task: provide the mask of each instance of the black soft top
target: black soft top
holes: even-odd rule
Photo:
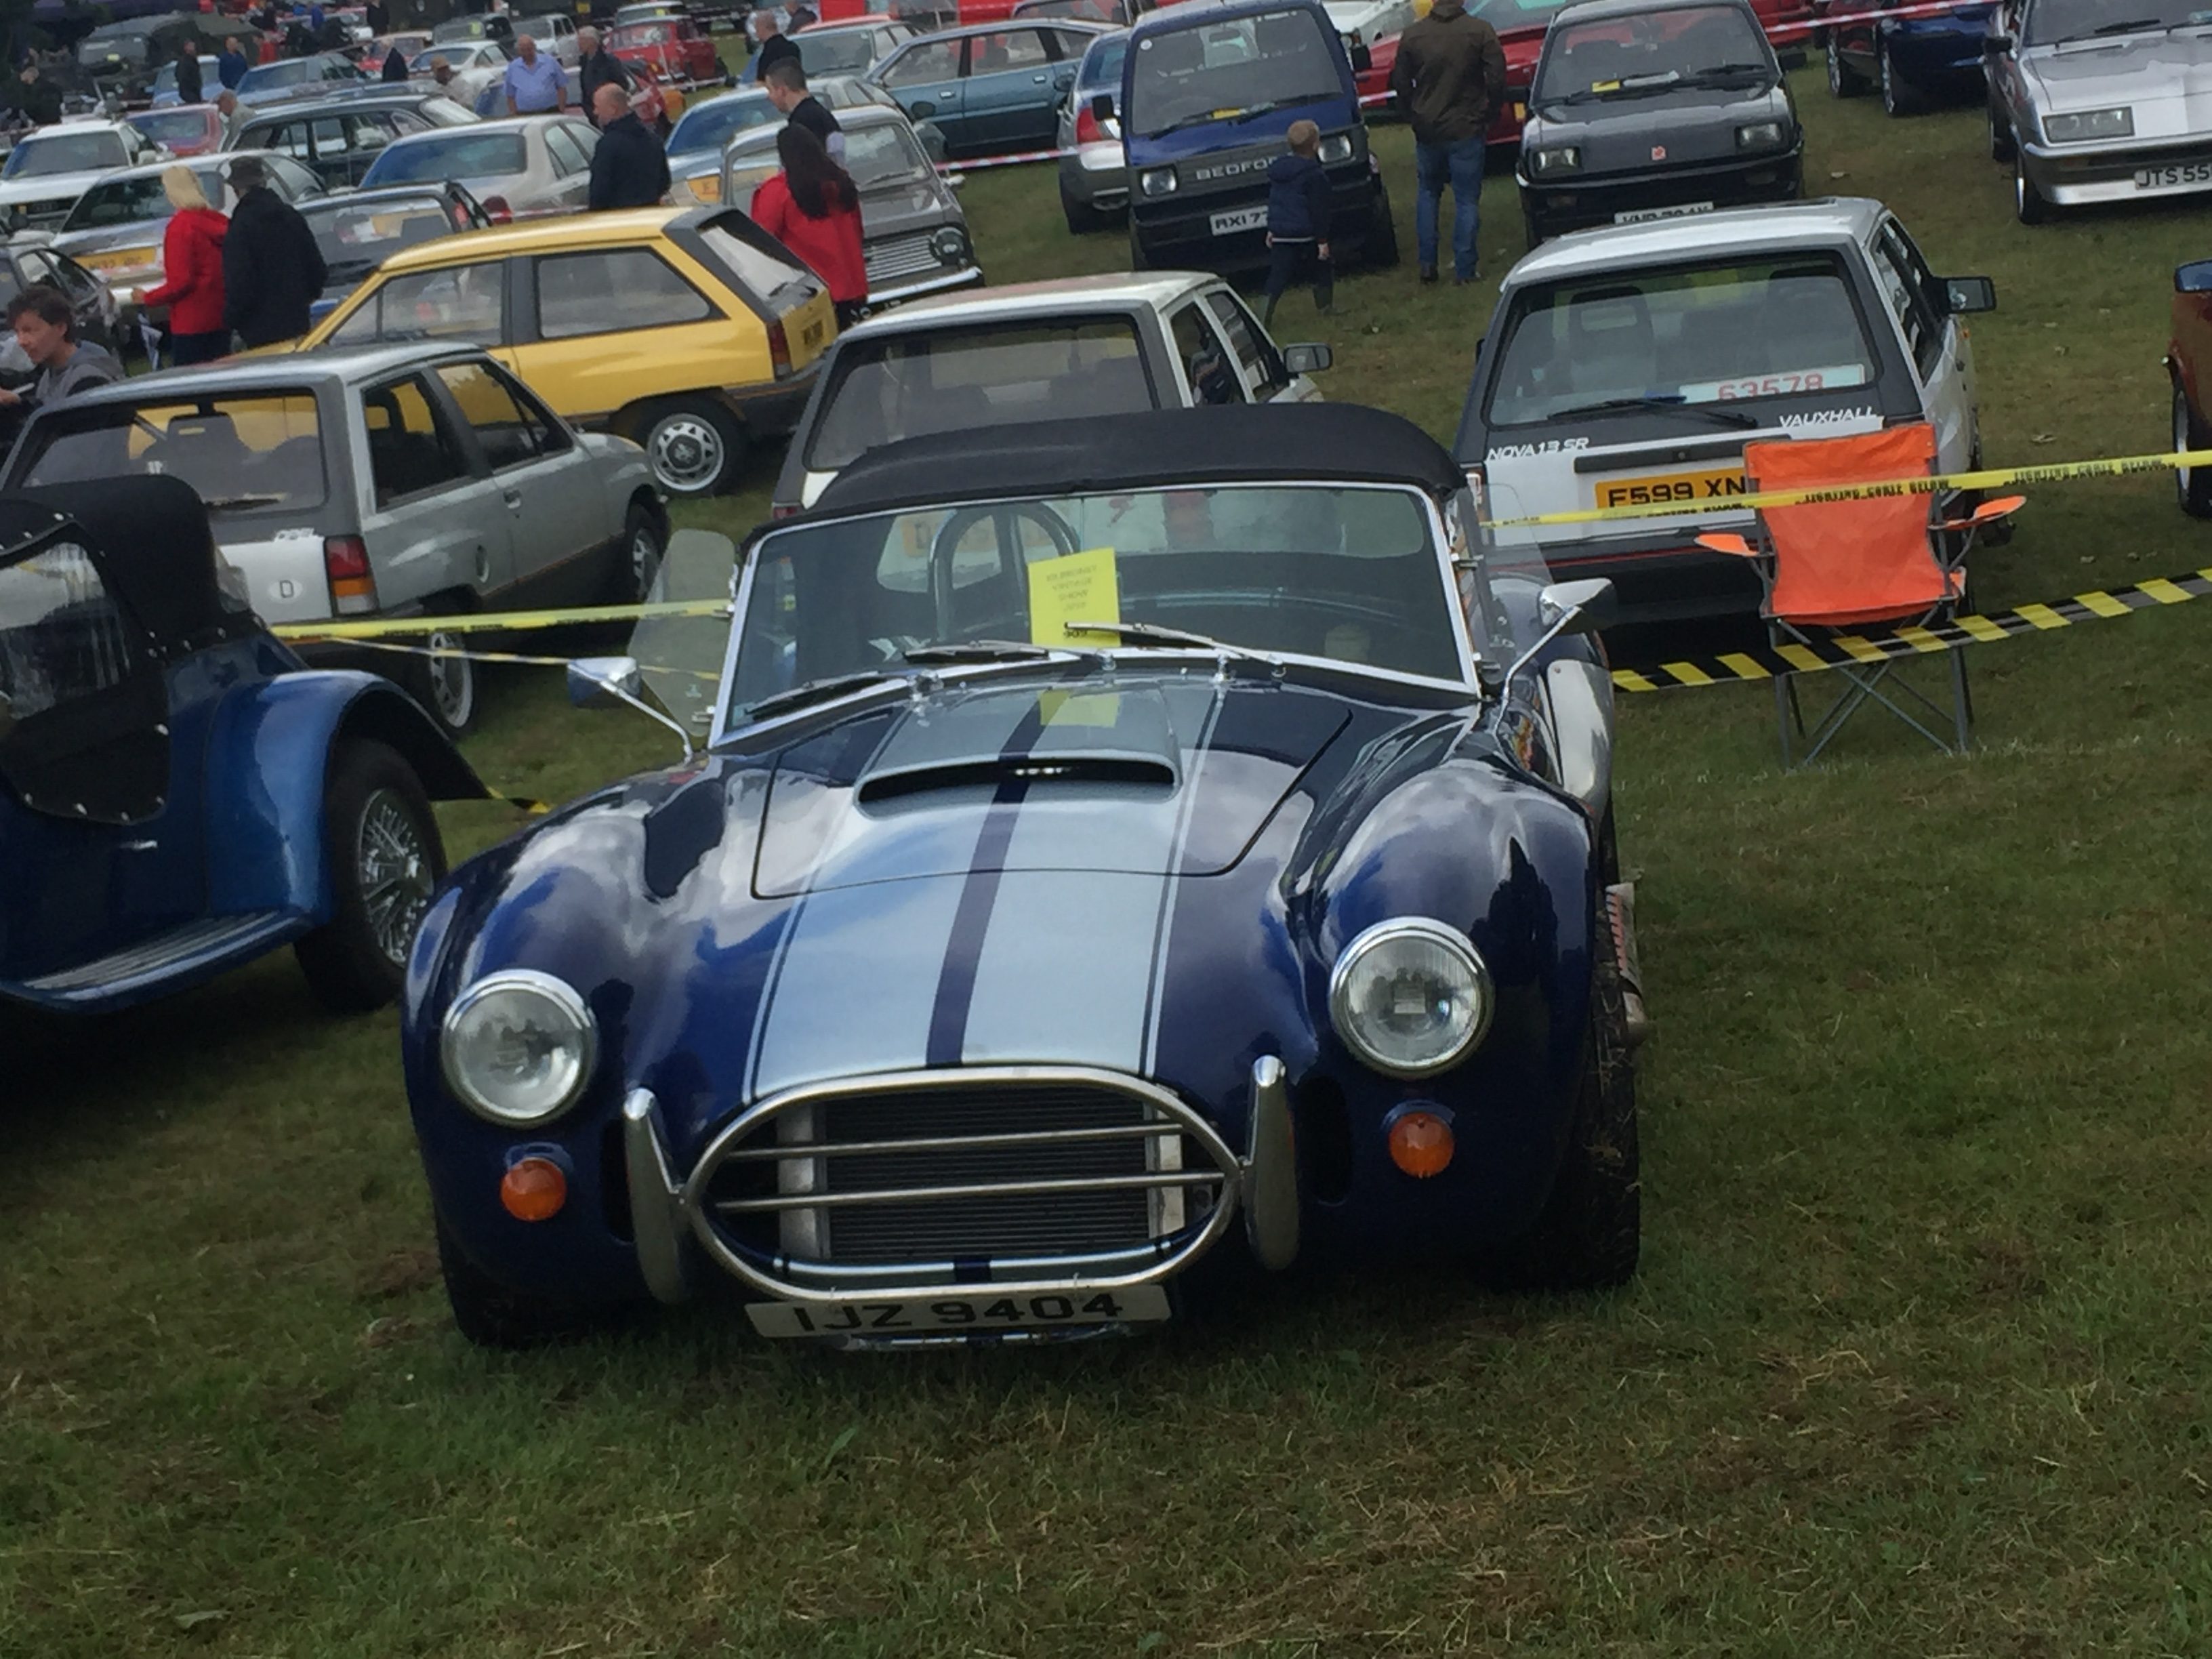
[[[1441,494],[1462,487],[1465,475],[1446,450],[1422,429],[1398,415],[1356,404],[1322,403],[1179,409],[960,431],[907,440],[870,451],[840,473],[823,491],[809,516],[838,515],[1006,497],[1091,494],[1164,486],[1275,482],[1396,483]]]
[[[82,529],[109,585],[158,647],[191,649],[254,623],[249,613],[225,597],[217,582],[216,552],[204,506],[192,488],[173,477],[118,476],[93,482],[40,486],[0,496],[0,557],[27,543],[51,537],[65,520]]]

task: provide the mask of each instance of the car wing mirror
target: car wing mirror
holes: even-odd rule
[[[2184,264],[2177,268],[2174,276],[2174,287],[2177,293],[2198,294],[2212,292],[2212,260],[2201,260]]]
[[[1285,370],[1291,375],[1310,374],[1327,370],[1333,365],[1333,352],[1331,347],[1324,343],[1301,343],[1284,346],[1281,355]]]
[[[1595,633],[1611,623],[1617,607],[1614,585],[1607,579],[1594,578],[1547,585],[1538,596],[1538,613],[1544,630],[1519,655],[1504,676],[1501,684],[1510,684],[1553,640],[1562,635]]]
[[[1362,41],[1352,46],[1349,53],[1350,62],[1356,74],[1368,73],[1372,69],[1372,56],[1370,48]]]
[[[1094,118],[1102,123],[1115,120],[1116,114],[1115,99],[1111,94],[1103,92],[1093,95],[1090,106]]]
[[[2009,33],[1993,33],[1985,37],[1982,44],[1982,50],[1984,56],[2001,55],[2010,52],[2014,49],[2014,40]]]
[[[643,688],[641,664],[633,657],[620,656],[576,659],[568,662],[566,672],[567,690],[571,705],[580,708],[609,707],[636,698]]]
[[[1808,61],[1807,52],[1801,47],[1792,47],[1778,52],[1777,56],[1778,67],[1786,73],[1803,69]]]
[[[1943,278],[1947,309],[1952,315],[1991,312],[1996,308],[1996,289],[1992,280],[1985,276],[1960,276]]]

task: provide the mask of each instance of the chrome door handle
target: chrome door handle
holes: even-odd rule
[[[522,496],[519,491],[510,489],[503,492],[503,499],[507,506],[511,509],[519,511],[522,504]]]

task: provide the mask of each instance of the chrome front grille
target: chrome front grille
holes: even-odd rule
[[[932,231],[921,231],[879,238],[867,242],[864,249],[865,270],[872,289],[888,281],[933,272],[939,268],[942,263],[931,247]]]
[[[860,1285],[985,1283],[1027,1275],[1150,1277],[1182,1265],[1219,1235],[1235,1206],[1240,1163],[1208,1123],[1168,1092],[1138,1080],[1083,1067],[994,1067],[909,1073],[795,1091],[752,1109],[710,1146],[685,1188],[702,1240],[744,1278],[799,1291]]]

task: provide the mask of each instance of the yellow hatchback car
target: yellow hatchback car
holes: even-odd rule
[[[821,356],[837,333],[834,306],[822,281],[742,213],[729,210],[653,208],[534,221],[432,240],[391,256],[301,343],[301,347],[421,339],[469,342],[487,349],[570,422],[632,438],[646,449],[657,483],[672,496],[705,496],[732,487],[750,440],[787,434],[805,404]]]

